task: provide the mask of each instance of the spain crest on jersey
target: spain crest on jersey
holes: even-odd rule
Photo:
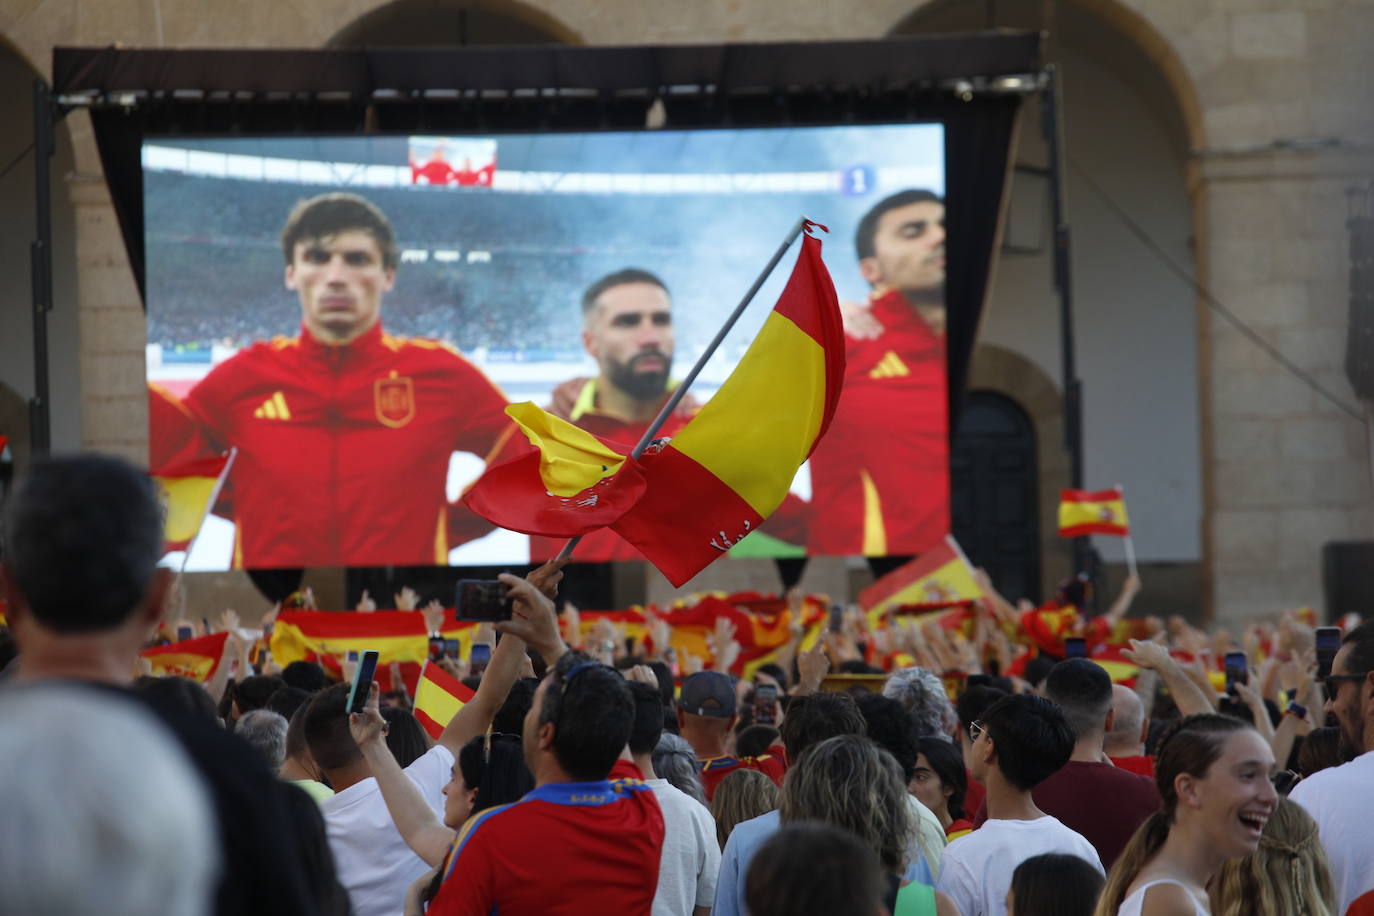
[[[384,425],[394,428],[403,427],[413,419],[415,414],[415,405],[413,381],[410,377],[400,377],[393,371],[390,377],[376,380],[374,384],[375,411],[378,420]]]

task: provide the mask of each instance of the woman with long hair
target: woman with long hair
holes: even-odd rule
[[[1201,714],[1178,719],[1162,736],[1156,758],[1156,783],[1163,805],[1139,827],[1110,872],[1095,916],[1206,916],[1210,915],[1207,884],[1227,859],[1253,854],[1279,798],[1270,780],[1275,762],[1268,744],[1250,725],[1229,716]]]
[[[890,911],[900,914],[957,914],[953,902],[930,886],[913,882],[901,887],[916,840],[916,825],[905,797],[907,792],[897,760],[865,736],[841,735],[823,741],[807,749],[785,777],[779,805],[779,815],[782,825],[807,821],[819,822],[848,831],[876,854],[889,882],[887,904]]]
[[[945,831],[948,842],[972,831],[973,825],[964,807],[968,784],[967,771],[959,746],[941,738],[927,736],[917,741],[918,755],[909,786],[911,793],[936,815]]]
[[[1228,860],[1221,868],[1209,889],[1213,916],[1332,916],[1336,911],[1335,889],[1316,823],[1297,803],[1282,797],[1265,827],[1257,850],[1252,856]]]
[[[736,825],[776,809],[778,805],[779,791],[773,781],[760,771],[742,768],[728,774],[718,785],[710,807],[715,822],[718,844],[723,850],[730,834]]]

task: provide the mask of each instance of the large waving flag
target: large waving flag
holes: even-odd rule
[[[187,462],[154,470],[150,474],[161,489],[165,510],[164,535],[166,551],[187,550],[195,538],[219,490],[231,464],[231,454],[212,458]]]
[[[431,737],[437,740],[452,717],[476,694],[438,665],[427,661],[421,670],[414,696],[414,714]]]
[[[155,676],[182,676],[203,683],[212,676],[220,663],[228,635],[227,630],[166,645],[149,648],[140,652],[141,656],[149,659]]]
[[[640,498],[646,486],[636,462],[603,443],[593,435],[539,408],[531,402],[508,405],[506,411],[533,445],[529,453],[489,468],[463,496],[463,502],[477,514],[506,529],[551,537],[577,537],[612,523]]]
[[[699,413],[670,440],[655,440],[641,457],[647,490],[637,503],[610,526],[638,548],[675,586],[680,586],[754,530],[781,504],[799,467],[807,459],[828,426],[838,400],[844,369],[844,337],[835,289],[821,258],[821,241],[807,233],[790,278],[778,302],[736,369]]]
[[[1100,534],[1124,537],[1129,536],[1129,524],[1123,494],[1120,488],[1098,491],[1062,490],[1059,511],[1059,535],[1064,538],[1074,538],[1091,534]]]
[[[274,660],[283,667],[295,660],[318,661],[331,668],[336,667],[336,660],[351,650],[361,652],[371,648],[379,651],[378,681],[383,681],[382,669],[392,662],[420,664],[428,659],[428,635],[421,612],[346,612],[293,610],[281,612],[276,619],[269,647]],[[469,655],[475,623],[455,620],[453,609],[448,609],[440,632],[445,638],[458,640],[460,654]]]
[[[972,568],[952,537],[948,535],[941,543],[912,560],[886,574],[859,594],[859,605],[875,623],[889,610],[902,606],[925,606],[931,608],[942,608],[960,602],[973,600],[984,596],[975,579]]]

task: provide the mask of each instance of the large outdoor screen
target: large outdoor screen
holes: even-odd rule
[[[502,412],[507,402],[533,401],[598,435],[630,448],[801,215],[825,225],[824,251],[849,331],[844,393],[829,433],[797,476],[790,497],[761,530],[735,546],[732,555],[914,555],[945,535],[949,522],[947,387],[944,323],[944,130],[938,123],[880,126],[390,137],[149,139],[143,144],[151,467],[172,476],[234,449],[224,487],[190,548],[185,568],[515,564],[551,556],[562,544],[493,528],[457,502],[487,464],[529,448]],[[669,436],[715,393],[760,327],[790,271],[795,245],[664,428]],[[575,555],[585,561],[636,559],[635,550],[608,531],[585,539]]]

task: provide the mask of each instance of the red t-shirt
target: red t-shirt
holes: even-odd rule
[[[847,339],[844,387],[830,427],[810,458],[813,494],[808,549],[811,554],[919,554],[949,532],[949,446],[945,335],[934,333],[900,291],[892,291],[872,300],[872,314],[885,328],[876,340]]]
[[[781,787],[786,771],[786,763],[779,757],[768,753],[758,757],[750,757],[740,758],[732,756],[725,756],[698,760],[701,767],[701,777],[707,798],[711,800],[718,785],[729,773],[739,769],[753,769],[764,773],[776,784]]]
[[[1118,768],[1153,779],[1155,774],[1155,759],[1151,756],[1144,755],[1128,757],[1110,757],[1111,760]]]
[[[651,788],[635,779],[583,783],[557,783],[540,786],[515,803],[486,810],[469,819],[453,842],[443,884],[427,912],[433,916],[487,916],[491,914],[584,914],[590,912],[650,914],[657,886],[664,833],[663,816]]]
[[[322,345],[303,328],[300,336],[256,343],[216,367],[189,392],[183,402],[186,413],[216,449],[239,448],[226,488],[237,527],[233,567],[369,566],[446,564],[448,551],[446,486],[451,453],[464,450],[485,458],[511,422],[504,412],[506,399],[495,385],[455,350],[439,342],[384,334],[379,323],[348,346]]]

